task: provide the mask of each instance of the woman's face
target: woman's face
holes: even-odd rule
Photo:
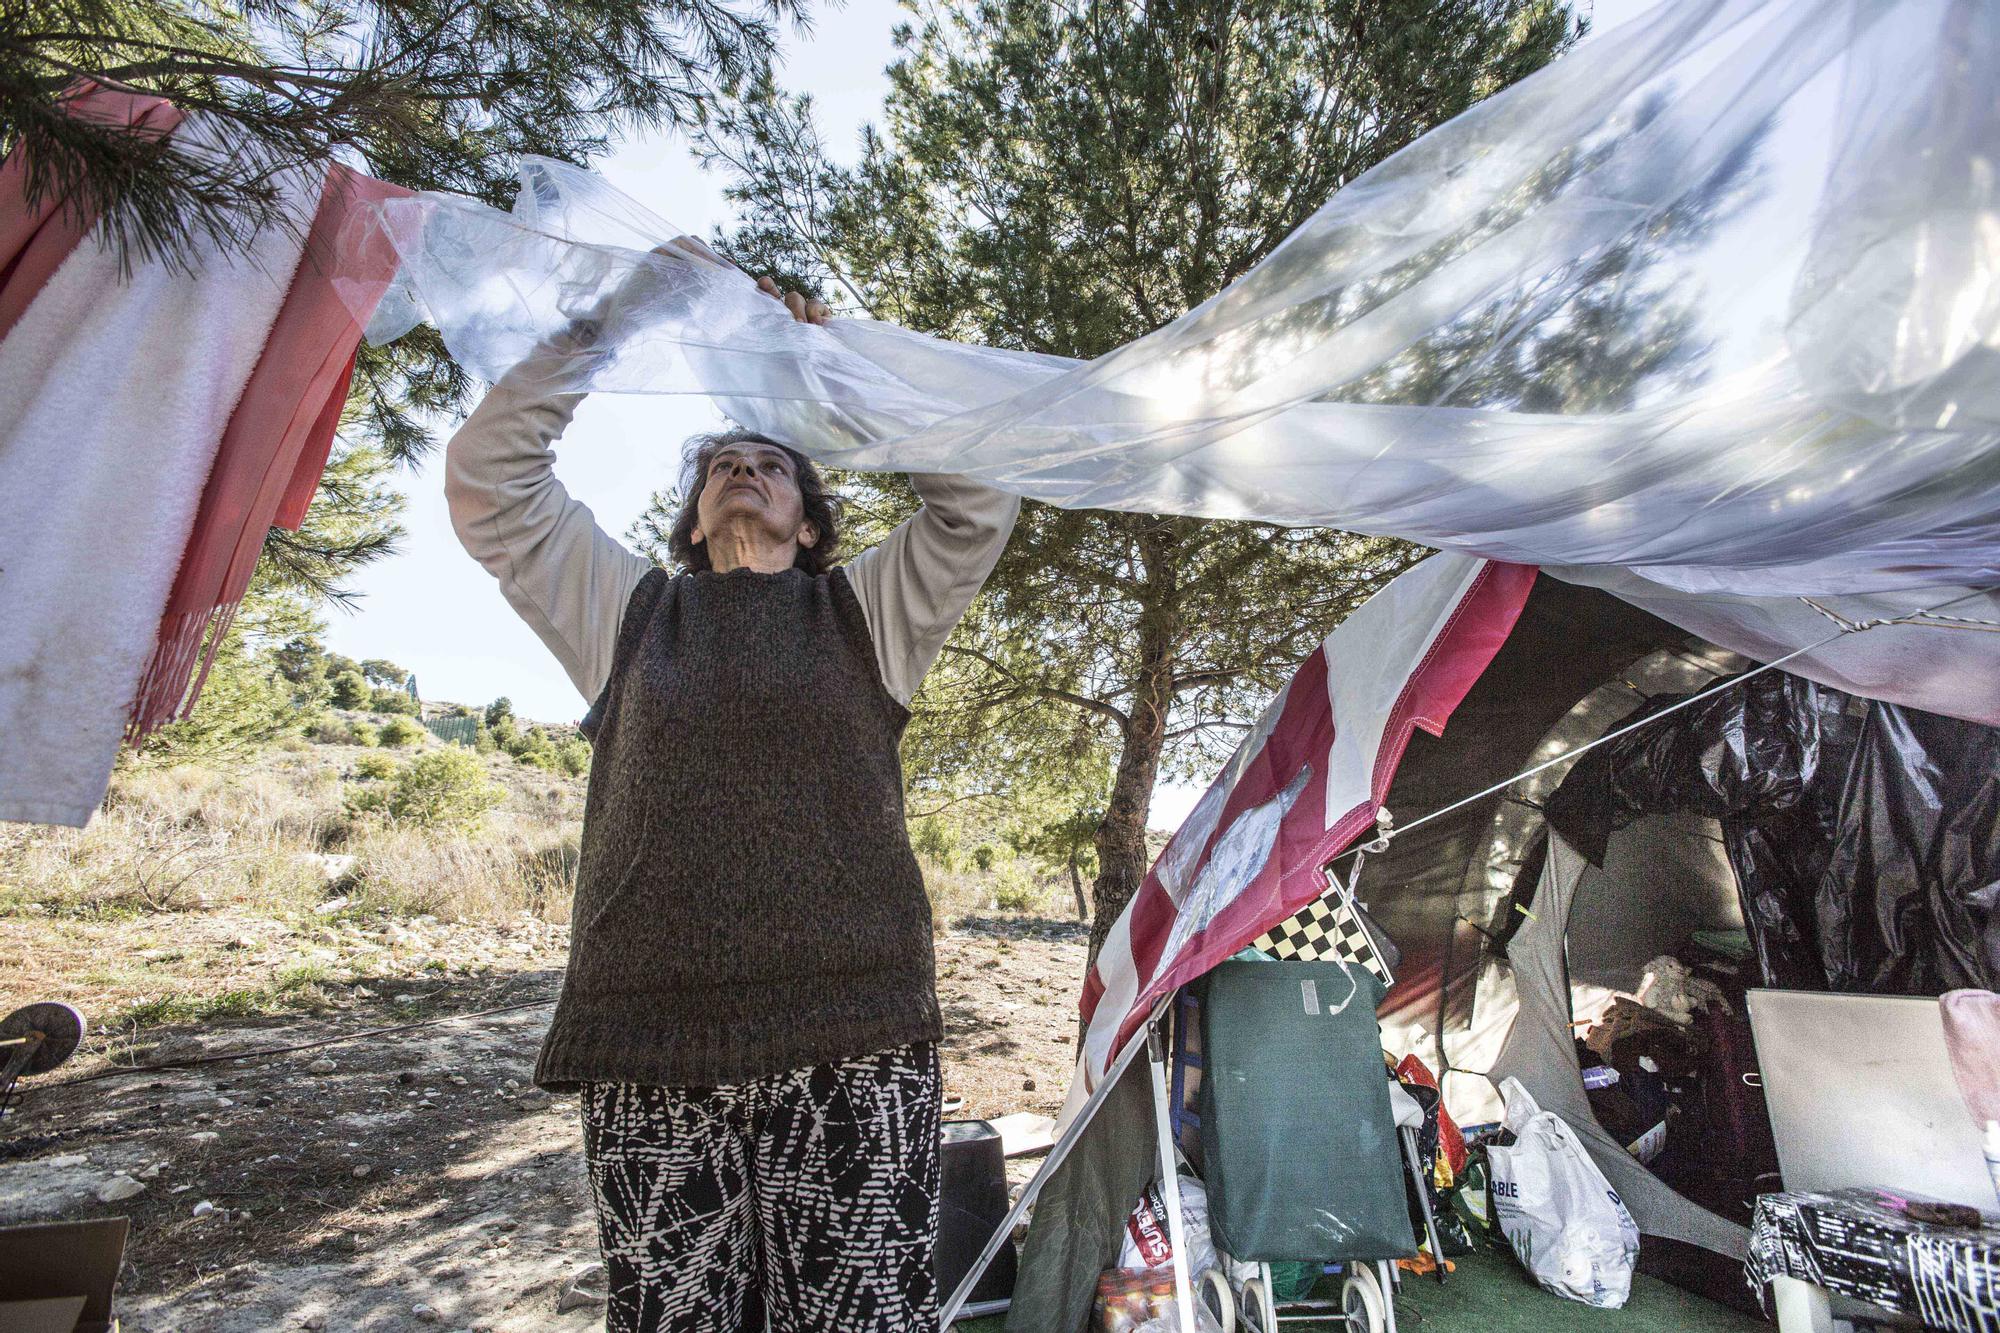
[[[710,459],[697,503],[696,524],[690,538],[697,544],[728,530],[765,542],[780,544],[790,541],[809,547],[817,541],[817,531],[805,521],[802,498],[792,459],[782,449],[753,441],[725,446]]]

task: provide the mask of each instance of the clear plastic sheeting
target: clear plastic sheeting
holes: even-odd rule
[[[434,194],[386,205],[382,217],[406,259],[406,314],[432,319],[466,367],[495,379],[579,318],[593,323],[591,343],[542,366],[550,388],[714,395],[738,418],[842,467],[960,472],[1055,504],[1337,525],[1520,562],[1642,568],[1652,580],[1694,593],[1819,594],[2000,583],[2000,476],[1991,447],[2000,422],[2000,222],[1993,145],[2000,142],[2000,6],[1965,0],[1677,0],[1576,51],[1427,136],[1344,188],[1253,271],[1184,317],[1089,364],[952,344],[865,320],[799,325],[740,273],[682,253],[648,253],[679,233],[585,171],[533,160],[513,214]]]

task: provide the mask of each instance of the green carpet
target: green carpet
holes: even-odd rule
[[[1573,1330],[1603,1333],[1680,1333],[1684,1330],[1702,1330],[1706,1333],[1769,1333],[1770,1326],[1722,1305],[1642,1274],[1635,1275],[1628,1304],[1617,1310],[1600,1310],[1552,1295],[1537,1287],[1508,1251],[1487,1249],[1454,1261],[1458,1268],[1441,1287],[1433,1278],[1406,1278],[1396,1306],[1400,1333],[1508,1333],[1568,1333]],[[1315,1326],[1286,1324],[1286,1329],[1310,1329]]]
[[[1707,1333],[1769,1333],[1770,1326],[1684,1290],[1642,1275],[1635,1276],[1629,1302],[1620,1310],[1599,1310],[1545,1293],[1530,1280],[1507,1251],[1487,1250],[1455,1261],[1457,1269],[1442,1286],[1433,1279],[1406,1276],[1396,1307],[1399,1333],[1572,1333],[1682,1333],[1689,1329]],[[1287,1321],[1284,1333],[1331,1333],[1342,1326],[1336,1321]],[[956,1324],[959,1333],[1003,1333],[1004,1319],[996,1317]]]

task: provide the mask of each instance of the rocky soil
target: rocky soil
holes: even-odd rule
[[[0,1223],[124,1214],[132,1229],[117,1307],[127,1333],[246,1333],[293,1329],[368,1330],[443,1328],[509,1333],[598,1327],[602,1308],[572,1281],[596,1256],[576,1101],[528,1086],[567,944],[566,929],[528,919],[498,927],[416,920],[332,925],[331,935],[210,919],[251,972],[323,951],[382,959],[382,968],[318,984],[328,997],[319,1012],[268,1019],[225,1014],[149,1028],[141,1041],[102,1030],[61,1072],[23,1084],[21,1101],[0,1123]],[[940,989],[947,1016],[946,1085],[961,1118],[1058,1109],[1074,1058],[1075,998],[1084,955],[1083,928],[1070,923],[996,917],[966,920],[938,940]],[[93,949],[130,947],[113,932],[64,944],[80,969]],[[124,1069],[329,1041],[303,1049],[159,1070]],[[39,980],[79,974],[37,949]],[[0,956],[21,957],[22,940],[0,929]],[[1033,1163],[1016,1159],[1017,1181]]]

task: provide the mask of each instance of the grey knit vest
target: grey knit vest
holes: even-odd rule
[[[707,1088],[940,1037],[929,902],[907,835],[898,744],[910,713],[885,690],[862,609],[843,571],[816,576],[797,570],[645,575],[625,609],[608,684],[583,722],[593,744],[567,972],[534,1075],[539,1087],[564,1091],[590,1079]]]

